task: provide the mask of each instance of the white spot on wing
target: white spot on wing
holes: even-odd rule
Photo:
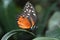
[[[37,16],[35,15],[37,14],[33,13],[34,16]]]
[[[33,8],[32,5],[31,8]]]
[[[27,8],[30,6],[28,5],[24,6]]]
[[[29,15],[31,14],[26,14]]]
[[[29,14],[31,11],[32,10],[29,10]]]
[[[26,12],[25,10],[24,12]]]
[[[28,11],[28,9],[25,10]]]
[[[28,6],[25,7],[28,8]]]
[[[33,9],[32,12],[34,12]]]
[[[29,6],[30,5],[26,6],[29,7]]]

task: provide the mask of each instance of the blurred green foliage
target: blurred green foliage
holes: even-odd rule
[[[59,15],[56,15],[56,16],[52,17],[53,15],[55,15],[56,10],[58,12],[59,11],[60,12],[60,1],[59,0],[0,0],[0,39],[1,39],[1,37],[2,37],[2,40],[3,40],[4,36],[6,40],[9,38],[10,35],[12,36],[10,37],[11,39],[10,40],[32,40],[32,39],[34,40],[59,40],[60,39],[60,26],[58,24],[59,28],[55,25],[54,26],[50,26],[54,24],[54,20],[51,20],[55,18],[56,21],[58,21],[59,20],[60,23],[60,16]],[[35,33],[31,32],[27,30],[25,31],[24,29],[23,31],[21,30],[18,31],[16,29],[21,29],[18,26],[16,22],[16,17],[17,17],[17,14],[20,14],[23,10],[24,5],[26,4],[27,1],[30,1],[33,5],[36,11],[38,18],[36,25],[37,25],[38,28],[35,30]],[[55,30],[52,30],[53,28],[54,27]],[[49,23],[51,23],[49,27]],[[59,16],[58,18],[55,17]],[[57,28],[56,30],[55,28]],[[13,31],[14,29],[15,31]],[[21,33],[20,31],[22,31]],[[17,32],[19,33],[17,34]],[[6,35],[4,35],[5,33]],[[35,38],[35,39],[32,38]],[[33,34],[35,34],[33,35]],[[58,13],[57,13],[58,14]],[[57,20],[56,19],[57,19]],[[52,23],[53,22],[53,23]],[[59,24],[59,23],[58,23]],[[51,31],[50,30],[51,30]],[[11,31],[12,31],[12,32]],[[8,33],[7,32],[8,32]],[[11,32],[11,33],[10,32]],[[7,34],[6,33],[7,33]],[[3,37],[2,37],[3,36]],[[6,37],[5,36],[6,36]]]

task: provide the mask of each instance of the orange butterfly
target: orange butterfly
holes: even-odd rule
[[[29,29],[33,27],[34,27],[35,23],[36,23],[37,17],[35,10],[31,3],[27,2],[25,6],[21,15],[19,15],[19,17],[17,19],[17,23],[20,28],[25,29]]]

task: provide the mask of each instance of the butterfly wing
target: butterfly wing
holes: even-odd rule
[[[35,25],[37,18],[35,10],[31,3],[27,2],[23,10],[23,12],[19,17],[17,22],[20,28],[26,29],[30,29],[31,27]]]

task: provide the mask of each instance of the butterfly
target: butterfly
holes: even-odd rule
[[[23,29],[29,29],[33,28],[36,23],[37,19],[37,16],[34,8],[32,4],[28,2],[27,2],[24,8],[22,13],[18,16],[17,21],[18,26]]]

